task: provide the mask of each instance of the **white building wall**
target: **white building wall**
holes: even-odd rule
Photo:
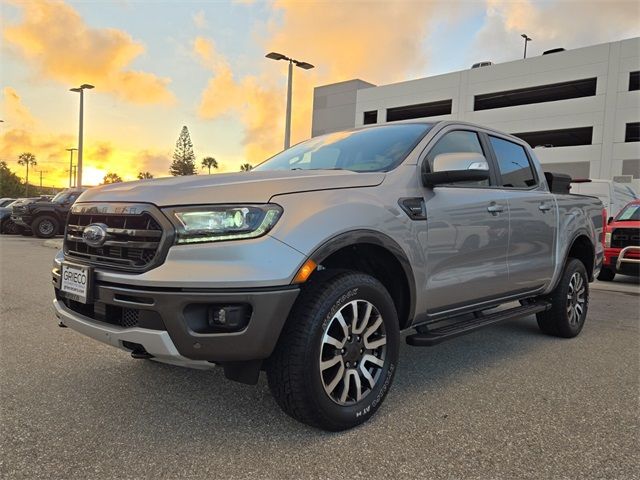
[[[348,104],[352,118],[349,127],[363,125],[364,112],[377,111],[378,124],[385,123],[387,109],[397,107],[452,99],[451,115],[425,118],[425,120],[459,119],[484,125],[510,133],[519,133],[593,126],[592,145],[586,145],[535,149],[542,163],[563,165],[589,162],[588,175],[593,178],[609,178],[622,174],[625,160],[628,170],[640,170],[640,142],[625,143],[625,123],[640,121],[640,91],[629,91],[629,73],[640,70],[640,37],[621,41],[582,48],[549,55],[528,58],[511,62],[376,87],[366,83],[367,88],[357,88],[355,102]],[[589,78],[597,77],[596,96],[486,110],[474,111],[474,97],[478,95]],[[313,133],[334,131],[346,128],[345,122],[333,122],[329,116],[324,115],[322,128],[315,128],[315,117],[324,113],[314,107],[314,124]],[[640,191],[640,177],[633,180],[635,190]],[[326,92],[331,85],[315,89]]]

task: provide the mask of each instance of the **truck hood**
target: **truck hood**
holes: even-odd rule
[[[199,175],[175,177],[112,184],[91,188],[78,197],[78,202],[136,202],[152,203],[158,206],[168,206],[196,204],[235,203],[267,203],[274,195],[319,190],[376,186],[384,180],[386,174],[379,172],[358,173],[342,170],[298,170],[294,171],[260,171],[207,175]]]

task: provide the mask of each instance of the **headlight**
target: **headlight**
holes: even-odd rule
[[[611,232],[606,232],[605,235],[605,247],[611,247]]]
[[[247,239],[259,237],[267,233],[276,223],[282,213],[282,208],[274,204],[266,204],[264,205],[211,205],[169,208],[164,210],[176,227],[177,233],[176,243],[181,244]]]

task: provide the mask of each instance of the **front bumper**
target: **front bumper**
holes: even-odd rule
[[[628,246],[623,248],[605,248],[605,260],[603,265],[617,273],[633,276],[640,276],[640,246]]]
[[[160,361],[193,366],[193,362],[239,362],[265,359],[272,353],[291,308],[299,293],[298,287],[264,288],[251,290],[219,289],[214,290],[147,287],[133,287],[96,281],[93,290],[93,303],[83,305],[65,298],[60,291],[60,272],[55,267],[52,273],[56,297],[54,304],[58,318],[67,326],[100,341],[118,347],[131,350],[131,344],[141,345],[146,351]],[[251,315],[245,328],[240,331],[227,333],[198,333],[189,326],[206,322],[207,305],[247,304],[251,306]],[[138,319],[133,326],[123,326],[121,319],[126,316]]]

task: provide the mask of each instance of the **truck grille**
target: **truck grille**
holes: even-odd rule
[[[617,228],[612,231],[611,242],[611,247],[616,248],[624,248],[628,246],[640,246],[640,229],[634,228]]]
[[[162,252],[162,247],[166,242],[168,236],[160,221],[148,211],[132,208],[126,213],[115,213],[126,211],[123,207],[104,206],[90,207],[86,204],[73,208],[69,215],[64,240],[64,251],[66,257],[79,259],[86,263],[100,265],[122,270],[137,271],[145,270],[153,265]],[[83,237],[85,227],[92,224],[102,224],[106,227],[107,237],[103,244],[98,247],[88,245]]]

